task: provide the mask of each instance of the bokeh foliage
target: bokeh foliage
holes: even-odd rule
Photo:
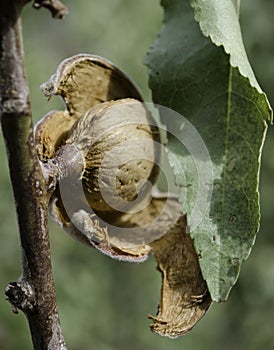
[[[206,350],[233,349],[266,350],[274,348],[274,240],[273,236],[274,216],[274,186],[273,182],[274,166],[273,148],[274,144],[274,130],[270,128],[263,153],[261,177],[261,228],[252,255],[243,266],[240,278],[226,303],[213,305],[206,316],[188,335],[176,340],[165,339],[151,333],[148,328],[149,322],[146,318],[146,313],[155,313],[160,291],[160,274],[155,271],[155,261],[151,258],[145,263],[136,265],[116,262],[94,250],[81,245],[67,237],[55,224],[51,223],[51,241],[54,273],[59,307],[64,334],[70,349],[131,350],[151,349],[170,350],[185,349]],[[69,0],[64,2],[70,7],[70,14],[62,21],[52,20],[46,10],[34,11],[29,4],[25,9],[23,15],[24,40],[33,114],[35,122],[52,108],[61,108],[61,103],[58,99],[47,102],[38,88],[40,84],[48,79],[62,59],[77,53],[92,53],[102,55],[115,63],[132,77],[148,100],[150,95],[147,85],[146,69],[143,65],[143,58],[161,24],[162,11],[157,0],[127,0],[75,1]],[[273,42],[274,24],[273,20],[274,4],[272,0],[242,0],[241,20],[244,39],[249,58],[259,82],[268,95],[270,102],[274,106],[274,46]],[[20,273],[20,253],[15,211],[9,179],[4,144],[0,137],[0,225],[1,241],[0,264],[0,289],[3,291],[8,282],[17,279]],[[2,293],[0,300],[0,342],[2,350],[31,349],[30,337],[26,321],[23,315],[14,316]]]

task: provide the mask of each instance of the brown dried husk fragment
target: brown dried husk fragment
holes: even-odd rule
[[[73,116],[69,115],[68,111],[51,111],[40,120],[35,126],[35,140],[36,148],[38,156],[41,161],[45,161],[53,157],[57,149],[63,145],[72,127],[77,120],[77,118]]]
[[[185,216],[180,216],[174,226],[161,238],[151,243],[152,252],[156,259],[158,264],[158,269],[161,273],[162,277],[162,281],[161,298],[157,315],[156,317],[149,315],[153,322],[151,326],[152,330],[160,335],[175,338],[184,334],[190,331],[206,312],[212,302],[205,282],[202,276],[196,252],[194,248],[193,242],[189,234],[186,230],[187,225]]]
[[[211,304],[211,300],[206,283],[202,277],[197,255],[191,238],[186,229],[186,217],[181,214],[181,206],[175,198],[153,198],[145,208],[134,214],[124,214],[111,218],[111,226],[101,225],[100,220],[82,212],[78,212],[78,222],[82,228],[79,232],[83,238],[90,240],[90,232],[92,232],[92,244],[96,244],[98,249],[102,250],[113,258],[129,261],[143,261],[151,250],[158,264],[158,269],[162,275],[161,298],[157,316],[148,315],[153,321],[150,329],[163,336],[173,338],[183,335],[192,329],[203,316]],[[129,229],[126,234],[119,235],[119,231],[113,231],[114,226]],[[76,227],[69,226],[75,233]]]
[[[57,190],[51,200],[49,209],[51,214],[56,221],[71,237],[84,244],[95,248],[114,259],[123,261],[134,262],[142,262],[146,259],[151,249],[148,245],[138,246],[140,247],[130,247],[126,248],[112,237],[109,226],[102,222],[98,216],[92,214],[88,214],[88,208],[85,212],[85,200],[81,201],[80,197],[74,202],[74,206],[80,208],[84,208],[68,214],[63,205],[63,202],[58,190]],[[77,189],[70,188],[70,192],[69,196],[73,198],[77,198]]]
[[[49,97],[53,95],[60,95],[64,100],[68,110],[71,115],[76,115],[79,117],[90,108],[95,105],[103,102],[125,98],[133,98],[142,101],[142,97],[133,83],[126,75],[109,61],[96,55],[80,54],[67,59],[62,62],[57,69],[56,73],[45,83],[41,87],[44,94]]]

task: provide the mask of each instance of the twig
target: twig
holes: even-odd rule
[[[34,8],[38,9],[42,7],[44,7],[48,9],[51,13],[53,17],[54,18],[58,18],[62,19],[68,12],[68,9],[61,1],[57,0],[35,0],[33,6]]]
[[[23,5],[28,1],[25,0],[1,0],[0,8],[0,110],[1,124],[9,158],[10,175],[16,204],[22,251],[22,275],[17,282],[10,283],[6,290],[6,294],[15,312],[19,309],[23,310],[28,320],[31,332],[34,350],[62,350],[66,348],[60,325],[56,304],[50,254],[47,217],[47,196],[41,170],[33,142],[32,121],[27,80],[25,75],[20,22],[19,16]]]

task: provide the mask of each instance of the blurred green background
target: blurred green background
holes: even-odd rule
[[[176,340],[165,339],[150,332],[148,327],[150,322],[146,317],[147,313],[155,314],[160,292],[160,274],[155,271],[155,261],[151,258],[143,264],[130,264],[113,261],[109,258],[70,239],[52,222],[50,223],[52,256],[58,303],[64,335],[70,349],[127,350],[182,349],[187,350],[228,349],[269,350],[274,348],[274,181],[274,130],[270,128],[267,137],[262,159],[261,184],[261,228],[251,256],[243,266],[239,280],[226,303],[213,305],[207,314],[189,334]],[[104,56],[128,73],[137,84],[148,101],[150,97],[147,81],[146,69],[142,63],[146,51],[161,26],[162,12],[158,0],[121,0],[79,1],[66,0],[70,13],[63,21],[52,20],[47,10],[34,11],[30,4],[24,8],[23,25],[26,60],[34,118],[35,122],[52,108],[63,108],[62,102],[56,98],[48,102],[39,89],[40,84],[48,79],[62,59],[77,53],[92,53]],[[32,349],[27,322],[22,314],[13,315],[9,304],[5,301],[4,290],[9,281],[16,280],[20,273],[20,253],[15,211],[9,179],[4,144],[0,137],[0,229],[1,239],[0,262],[0,346],[1,350]],[[274,0],[242,0],[241,22],[247,51],[258,80],[274,106]]]

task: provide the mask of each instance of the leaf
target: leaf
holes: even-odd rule
[[[259,224],[258,179],[261,150],[267,126],[266,121],[271,121],[271,114],[266,97],[261,91],[248,62],[243,46],[236,12],[230,1],[191,1],[196,10],[195,18],[199,20],[203,33],[211,38],[219,47],[213,44],[211,40],[203,35],[194,18],[194,11],[188,0],[164,0],[162,3],[165,11],[164,24],[156,40],[147,55],[146,62],[149,68],[150,82],[154,102],[168,107],[181,114],[180,118],[171,119],[169,115],[160,114],[170,133],[167,147],[169,151],[169,159],[172,166],[177,184],[180,188],[180,200],[183,206],[183,211],[187,216],[203,276],[207,283],[212,299],[219,302],[225,300],[238,277],[241,264],[248,256],[253,245]],[[196,142],[187,131],[192,128],[185,128],[185,118],[194,126],[202,138],[210,155],[211,163],[196,151],[195,157],[187,151],[189,144]],[[179,129],[184,141],[184,145],[171,135]],[[201,215],[201,222],[194,227],[192,219],[196,215]],[[203,201],[195,203],[201,194]],[[204,212],[201,208],[202,203],[205,207]]]
[[[218,46],[223,45],[226,53],[230,54],[230,64],[234,67],[238,67],[240,72],[244,77],[248,77],[252,86],[256,87],[259,92],[262,92],[249,63],[242,39],[240,25],[238,19],[237,9],[235,7],[232,1],[222,0],[210,0],[205,2],[201,0],[192,0],[191,4],[195,10],[194,14],[195,20],[199,23],[202,33],[207,37],[209,36],[213,42]]]

